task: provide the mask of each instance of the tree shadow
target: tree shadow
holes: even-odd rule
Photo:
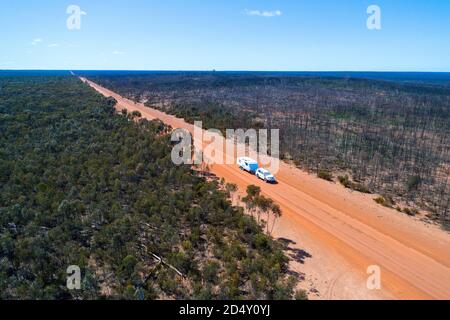
[[[283,238],[278,238],[277,240],[283,245],[283,249],[288,255],[291,258],[295,261],[301,264],[305,263],[306,259],[311,258],[312,258],[312,255],[306,251],[302,249],[295,248],[291,247],[297,243],[289,239]]]
[[[312,255],[305,251],[306,250],[290,248],[289,251],[291,252],[290,257],[294,259],[296,261],[302,264],[304,264],[306,259],[311,258],[312,258]]]
[[[295,244],[297,243],[289,239],[285,238],[278,238],[277,241],[281,243],[284,247],[285,249],[289,247],[289,245],[294,244]]]

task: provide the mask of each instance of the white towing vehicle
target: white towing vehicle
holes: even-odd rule
[[[267,170],[263,168],[259,168],[258,170],[257,168],[255,175],[260,179],[268,183],[272,183],[276,184],[277,182],[277,181],[273,175]]]

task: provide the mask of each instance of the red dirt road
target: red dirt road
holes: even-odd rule
[[[373,201],[374,195],[366,195],[350,191],[339,185],[324,181],[282,162],[277,178],[279,185],[267,185],[254,177],[244,173],[236,165],[213,165],[210,170],[219,177],[238,185],[241,195],[249,184],[259,185],[264,194],[279,203],[284,216],[278,221],[274,231],[274,237],[290,240],[289,254],[292,258],[291,268],[306,279],[302,283],[305,289],[309,289],[312,299],[450,299],[450,234],[436,227],[411,218],[390,209],[379,206]],[[193,132],[193,126],[180,119],[131,101],[82,77],[81,79],[103,95],[113,97],[118,101],[117,110],[140,111],[143,118],[160,120],[174,128],[183,128]],[[368,266],[380,266],[382,287],[379,291],[367,289]]]

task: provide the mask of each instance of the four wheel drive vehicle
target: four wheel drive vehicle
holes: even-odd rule
[[[268,183],[277,183],[277,182],[274,176],[267,170],[263,168],[258,168],[260,169],[257,169],[255,174],[258,178],[267,182]]]
[[[240,168],[241,169],[253,174],[255,174],[255,173],[258,168],[258,162],[250,158],[246,157],[241,157],[237,159],[237,163]]]

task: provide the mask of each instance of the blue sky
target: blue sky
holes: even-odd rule
[[[13,1],[2,1],[0,12],[0,69],[60,69],[195,70],[269,70],[292,71],[450,71],[450,0],[270,0],[127,0],[45,0],[35,1],[17,0]],[[81,30],[70,30],[66,27],[67,7],[72,4],[80,7],[87,15],[81,17]],[[377,4],[381,9],[382,30],[369,30],[366,26],[368,5]]]

